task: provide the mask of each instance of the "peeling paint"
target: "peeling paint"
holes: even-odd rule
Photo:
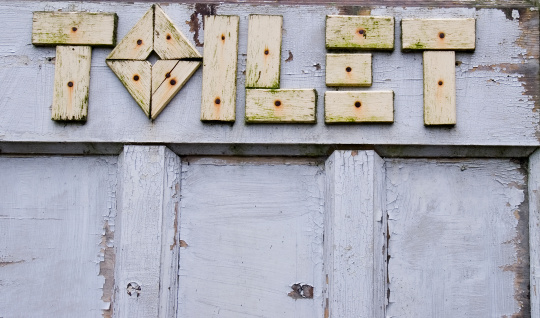
[[[216,15],[216,4],[209,4],[197,3],[194,8],[194,12],[191,15],[189,21],[186,21],[186,24],[190,26],[190,30],[193,34],[193,40],[197,47],[203,47],[204,43],[201,43],[199,39],[199,33],[201,29],[201,24],[204,30],[204,16]],[[199,15],[201,18],[202,22],[199,21]]]

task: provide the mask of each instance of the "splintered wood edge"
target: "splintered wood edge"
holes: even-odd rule
[[[246,89],[246,104],[245,123],[290,123],[298,123],[313,124],[317,122],[317,93],[315,89]],[[294,96],[296,94],[305,96]]]
[[[116,13],[98,13],[76,12],[63,12],[33,11],[32,36],[32,44],[36,46],[75,45],[80,45],[102,47],[110,47],[116,45],[116,33],[118,21],[118,17]],[[74,39],[77,34],[82,34],[78,39]]]

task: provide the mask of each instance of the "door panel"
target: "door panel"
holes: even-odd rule
[[[526,169],[518,162],[507,160],[444,160],[440,159],[426,160],[388,159],[386,163],[389,236],[389,297],[388,316],[395,317],[509,317],[515,315],[522,317],[530,316],[530,310],[528,290],[529,278],[528,212]]]
[[[317,161],[298,159],[187,158],[183,163],[180,229],[180,240],[179,317],[322,317],[323,219],[324,166]],[[308,286],[304,298],[292,292],[291,285],[296,284],[313,286],[313,298],[309,298]]]

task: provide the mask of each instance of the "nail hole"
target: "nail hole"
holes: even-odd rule
[[[216,98],[215,100],[215,104],[219,104],[218,105],[221,103],[220,98]]]
[[[140,45],[144,42],[140,39],[138,40],[137,41],[137,45]]]
[[[351,72],[352,70],[352,68],[350,67],[346,67],[346,72]]]
[[[165,77],[168,78],[171,76],[170,72],[169,72],[165,74]]]
[[[225,36],[223,33],[221,36],[222,41],[223,40],[225,40]]]
[[[439,36],[442,40],[445,36],[446,35],[442,32],[441,33],[440,31]]]
[[[357,32],[361,35],[365,35],[366,31],[362,29],[361,29]]]
[[[361,102],[360,101],[356,101],[354,105],[355,105],[356,109],[357,108],[361,107]]]
[[[277,107],[281,106],[281,101],[277,100],[276,100],[274,104],[275,104],[276,108]]]
[[[67,83],[68,88],[69,87],[73,87],[73,85],[74,85],[72,81],[71,81]]]
[[[170,82],[170,84],[174,86],[176,84],[176,80],[175,79],[171,79]]]
[[[137,75],[134,75],[133,80],[135,81],[137,81],[141,78]]]
[[[76,27],[72,27],[72,31],[75,32],[79,29]]]
[[[265,50],[264,53],[266,55],[268,55],[269,54],[269,50]]]
[[[166,37],[167,40],[170,40],[171,39],[171,35],[169,34],[167,34]]]
[[[441,85],[439,86],[443,85],[443,81],[438,81],[438,85]]]

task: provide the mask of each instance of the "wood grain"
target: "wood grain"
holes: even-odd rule
[[[100,46],[114,46],[116,43],[116,37],[117,15],[114,13],[96,13],[74,12],[33,12],[32,37],[32,44],[37,45],[77,45]]]
[[[90,70],[92,50],[91,46],[56,46],[55,76],[53,102],[52,109],[52,119],[59,121],[86,121],[88,113],[88,103],[90,79]]]
[[[151,90],[151,71],[152,66],[148,61],[124,60],[114,61],[116,60],[108,60],[107,64],[113,71],[131,95],[147,116],[150,116]]]
[[[197,58],[203,58],[194,47],[166,14],[158,4],[153,7],[155,11],[154,16],[154,27],[153,32],[154,36],[153,49],[161,59],[174,59]]]
[[[372,86],[372,58],[371,54],[327,54],[326,59],[326,86]]]
[[[239,16],[205,16],[205,34],[203,68],[203,77],[201,111],[201,120],[206,121],[217,121],[234,122],[236,111],[236,79],[238,44]]]
[[[401,23],[402,25],[402,50],[474,50],[476,37],[476,20],[473,18],[467,18],[463,19],[403,19]]]
[[[394,18],[390,16],[349,16],[339,15],[341,16],[328,15],[326,21],[326,48],[331,49],[365,49],[388,50],[393,50],[394,46]]]
[[[455,68],[455,52],[451,51],[424,51],[423,56],[424,82],[424,125],[455,125],[457,121],[456,116],[456,99]]]
[[[246,123],[316,123],[316,107],[317,95],[315,90],[311,89],[283,89],[277,90],[255,89],[246,89]]]
[[[528,223],[529,212],[526,200],[527,179],[525,167],[515,160],[493,159],[386,159],[387,206],[389,230],[388,256],[389,294],[388,316],[413,317],[528,317],[530,310],[528,292],[529,277],[528,236]]]
[[[202,62],[194,61],[177,61],[173,68],[165,73],[159,73],[153,69],[155,69],[155,64],[152,70],[152,78],[156,77],[166,79],[161,81],[158,88],[152,88],[153,92],[151,100],[151,118],[154,119],[159,115],[171,100],[180,90],[198,68]],[[168,73],[169,77],[166,77]]]
[[[245,88],[271,88],[276,89],[280,88],[281,47],[283,16],[257,15],[249,15],[248,40]]]
[[[393,91],[341,91],[337,92],[325,92],[325,123],[374,123],[378,122],[385,123],[392,123],[394,120]]]
[[[325,317],[385,317],[386,299],[386,227],[385,174],[384,161],[373,151],[335,151],[326,162],[325,225],[324,259],[326,280],[325,304]]]
[[[108,60],[146,60],[152,51],[153,49],[153,38],[154,16],[154,7],[152,6],[124,37],[107,57]]]
[[[116,243],[118,247],[115,268],[115,288],[114,317],[158,317],[158,314],[171,317],[175,312],[177,291],[178,247],[178,211],[180,184],[180,161],[178,157],[163,146],[125,146],[120,158],[120,175],[121,185],[119,191],[118,221],[119,233]]]

